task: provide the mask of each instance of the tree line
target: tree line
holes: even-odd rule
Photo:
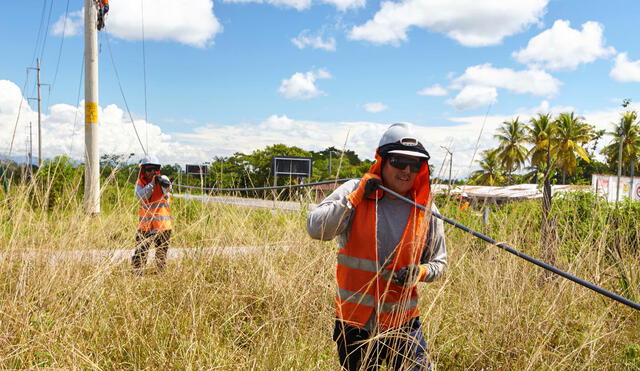
[[[482,153],[482,158],[478,161],[480,169],[471,174],[468,183],[472,184],[496,186],[523,183],[533,183],[550,182],[564,184],[590,184],[592,174],[601,173],[617,173],[620,143],[622,143],[622,174],[632,176],[637,172],[639,164],[637,160],[640,153],[640,123],[637,112],[629,110],[623,113],[618,122],[612,123],[612,131],[597,130],[582,117],[570,112],[562,113],[556,116],[541,113],[526,122],[521,121],[518,117],[502,123],[494,137],[499,143],[497,148],[487,150]],[[606,133],[613,138],[600,152],[605,158],[605,162],[600,162],[595,158],[598,144]]]

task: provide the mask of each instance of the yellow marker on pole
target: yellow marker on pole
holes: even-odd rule
[[[85,105],[85,124],[88,125],[92,123],[97,124],[98,124],[98,104],[95,102],[86,102]]]

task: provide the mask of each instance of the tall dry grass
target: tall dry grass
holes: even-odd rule
[[[176,199],[173,209],[175,225],[171,248],[214,248],[171,261],[164,275],[131,276],[128,262],[81,258],[50,259],[53,250],[133,249],[137,208],[132,185],[107,184],[104,189],[102,214],[93,218],[85,217],[75,184],[71,184],[53,208],[43,207],[34,197],[29,185],[16,186],[1,202],[0,267],[0,368],[184,369],[333,370],[339,368],[332,340],[335,244],[312,241],[304,230],[306,211],[294,212],[244,208]],[[447,227],[449,269],[442,281],[421,285],[421,311],[433,365],[441,369],[640,369],[640,313],[559,277],[546,282],[540,269],[493,246],[486,245],[461,232]],[[611,226],[604,206],[589,207],[594,216],[585,219],[583,200],[566,200],[558,212],[557,266],[613,291],[639,299],[638,256],[629,222],[624,228]],[[452,205],[440,205],[442,212],[534,256],[539,256],[539,210],[534,201],[493,209],[489,226],[482,226],[478,214],[461,212]],[[233,253],[239,246],[252,247],[246,254]]]

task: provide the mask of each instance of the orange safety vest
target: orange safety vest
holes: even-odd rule
[[[140,201],[138,231],[164,231],[172,229],[171,222],[171,211],[170,209],[171,199],[169,195],[165,197],[160,186],[159,185],[155,185],[151,196],[148,201]],[[137,184],[143,187],[148,184],[142,177],[142,173],[141,173],[136,183]]]
[[[384,193],[379,189],[356,207],[349,238],[345,246],[338,254],[336,312],[338,318],[353,326],[364,327],[375,308],[378,326],[383,330],[398,328],[414,317],[419,316],[418,303],[418,293],[416,287],[405,287],[395,284],[392,279],[394,273],[406,266],[417,270],[423,250],[429,223],[424,211],[414,207],[411,212],[401,239],[395,250],[393,260],[381,268],[377,258],[377,246],[376,229],[377,223],[376,202]],[[430,194],[429,169],[426,163],[417,176],[413,187],[410,191],[414,201],[421,205],[428,205]],[[376,153],[376,161],[368,172],[381,175],[381,157]]]

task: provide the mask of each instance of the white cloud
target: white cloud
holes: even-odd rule
[[[42,146],[43,158],[51,158],[58,155],[66,154],[75,159],[83,161],[84,157],[83,145],[84,137],[84,102],[77,106],[65,104],[57,104],[50,107],[49,112],[43,112],[41,126],[43,139]],[[127,113],[115,105],[109,105],[105,107],[99,107],[98,113],[99,121],[99,145],[101,154],[107,153],[120,154],[136,153],[140,158],[143,153]],[[10,81],[0,79],[0,131],[4,133],[13,133],[16,121],[20,99],[24,99],[12,151],[12,156],[26,156],[26,143],[28,143],[28,125],[32,121],[34,134],[36,131],[37,113],[28,106],[17,85]],[[152,153],[165,163],[201,161],[207,158],[206,147],[197,148],[177,142],[157,125],[137,119],[135,123],[145,146],[148,138],[149,148],[153,149]],[[11,134],[0,136],[0,153],[4,155],[8,154],[11,140]],[[37,157],[37,135],[33,137],[33,157]]]
[[[388,109],[388,106],[381,102],[371,102],[363,105],[364,109],[368,112],[374,113],[378,113]]]
[[[278,91],[287,99],[305,100],[317,97],[321,95],[325,95],[326,93],[320,90],[315,84],[316,80],[331,78],[331,76],[329,72],[323,69],[320,69],[316,71],[311,71],[304,73],[299,72],[295,73],[288,79],[283,79],[279,88]]]
[[[615,64],[613,68],[610,73],[610,77],[617,81],[622,82],[640,82],[640,60],[632,61],[629,60],[626,51],[625,53],[621,53],[616,57]]]
[[[340,11],[344,12],[345,11],[351,9],[361,8],[365,6],[366,2],[365,0],[323,0],[322,2],[333,5]]]
[[[186,1],[164,0],[143,0],[142,7],[140,1],[120,0],[110,0],[110,9],[106,18],[106,30],[116,37],[130,41],[142,39],[142,14],[144,10],[144,36],[146,40],[168,41],[175,41],[192,46],[202,48],[211,44],[216,34],[222,31],[222,26],[214,14],[212,0],[192,0]]]
[[[364,40],[379,44],[388,44],[397,45],[401,42],[407,41],[407,30],[413,26],[426,29],[433,32],[440,32],[466,46],[483,46],[499,44],[503,38],[520,32],[533,24],[539,23],[541,18],[544,14],[548,0],[524,0],[516,1],[486,0],[482,1],[472,0],[403,0],[399,2],[383,1],[380,9],[373,18],[362,25],[353,27],[349,34],[350,38],[356,40]]]
[[[60,16],[60,18],[54,24],[52,28],[52,33],[57,36],[73,36],[81,34],[84,26],[83,22],[84,22],[83,12],[81,9],[80,11],[70,12],[65,20],[65,15]]]
[[[278,143],[294,144],[302,149],[318,151],[331,146],[353,150],[363,159],[372,159],[380,137],[389,125],[388,123],[331,121],[323,122],[296,119],[283,115],[272,115],[258,123],[235,123],[227,125],[209,125],[190,127],[188,132],[178,132],[166,133],[158,126],[140,119],[134,120],[145,144],[148,131],[149,145],[162,163],[202,163],[210,160],[215,156],[229,156],[236,152],[248,153]],[[451,124],[438,126],[414,126],[414,130],[432,156],[431,162],[436,168],[434,176],[446,177],[448,170],[442,163],[445,152],[439,148],[442,144],[448,146],[454,151],[453,177],[464,177],[477,168],[477,162],[483,150],[496,147],[497,143],[493,137],[497,128],[505,121],[511,119],[516,115],[450,117]],[[77,160],[83,160],[83,103],[79,107],[58,103],[43,115],[43,151],[46,159],[61,154],[69,154]],[[99,109],[100,127],[100,153],[136,154],[136,159],[140,157],[142,152],[126,112],[114,104]],[[21,99],[23,104],[12,156],[24,156],[28,121],[37,122],[37,114],[28,106],[17,85],[10,81],[0,80],[0,130],[4,133],[12,133]],[[611,123],[619,119],[621,109],[617,105],[606,109],[589,112],[575,112],[598,129],[611,129]],[[544,100],[539,106],[518,110],[519,119],[524,122],[539,112],[558,112],[573,111],[572,107],[554,107]],[[12,135],[2,135],[0,139],[0,154],[6,155]],[[628,109],[640,110],[640,103],[633,103]],[[600,141],[601,146],[610,143],[610,136]]]
[[[436,84],[430,87],[426,87],[416,93],[419,95],[428,96],[444,96],[448,94],[448,91],[439,84]]]
[[[456,97],[447,101],[447,103],[453,105],[455,108],[460,110],[473,109],[492,104],[497,102],[497,91],[495,87],[480,86],[472,85],[467,85],[460,91]]]
[[[488,63],[486,64],[468,67],[463,75],[455,79],[452,84],[452,88],[460,89],[468,85],[483,86],[501,88],[508,90],[515,93],[529,93],[540,96],[553,96],[558,92],[561,82],[546,72],[541,70],[533,69],[517,71],[507,68],[496,68]]]
[[[591,21],[584,23],[581,31],[571,28],[569,21],[557,20],[550,29],[546,30],[529,40],[527,47],[512,54],[520,62],[531,66],[553,70],[575,70],[579,64],[592,62],[599,58],[607,58],[615,53],[615,49],[610,46],[606,47],[603,35],[603,27],[600,23]]]
[[[315,49],[322,49],[328,51],[336,51],[336,41],[334,37],[329,37],[325,40],[323,39],[321,34],[313,35],[310,34],[309,30],[304,30],[296,37],[291,39],[291,42],[300,49],[304,49],[305,47],[310,46]]]

